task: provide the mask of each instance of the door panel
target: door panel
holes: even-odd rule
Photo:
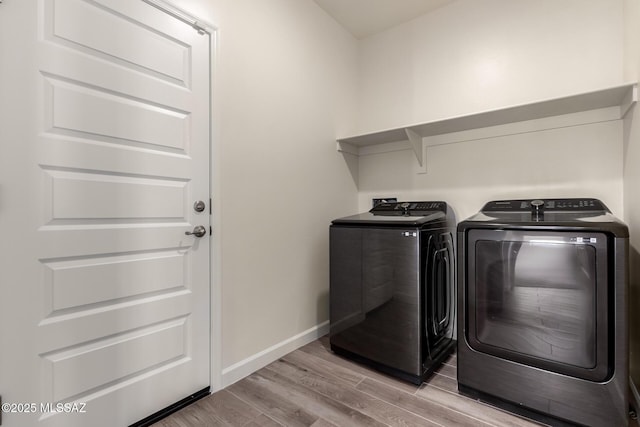
[[[140,71],[146,72],[186,86],[191,65],[189,58],[190,45],[177,38],[173,38],[171,34],[156,31],[156,29],[128,19],[120,14],[122,9],[109,9],[108,5],[115,2],[106,2],[107,6],[75,1],[56,1],[45,4],[45,38],[60,44],[97,55],[110,61],[135,67]],[[120,37],[104,37],[104,34],[118,34]],[[126,43],[125,40],[132,40],[136,43]],[[146,49],[139,49],[142,45]]]
[[[169,321],[116,336],[89,343],[84,343],[71,349],[61,349],[41,356],[45,359],[45,381],[50,381],[52,388],[51,402],[65,401],[71,396],[85,395],[87,390],[102,389],[104,385],[127,378],[171,361],[185,359],[188,351],[185,347],[187,330],[186,316],[178,319]]]
[[[188,197],[190,183],[167,179],[143,178],[131,175],[114,175],[95,172],[87,173],[83,170],[67,171],[48,170],[44,169],[43,174],[47,191],[45,195],[47,201],[44,207],[51,215],[47,224],[57,224],[71,221],[87,223],[88,221],[103,222],[107,220],[121,220],[129,222],[134,220],[169,219],[177,221],[188,221],[186,201]]]
[[[48,76],[45,81],[45,101],[50,107],[49,116],[46,123],[51,125],[48,130],[92,138],[97,136],[102,140],[115,141],[128,146],[130,141],[155,150],[184,154],[187,148],[189,135],[189,116],[186,112],[165,106],[157,106],[150,100],[139,100],[123,94],[115,94],[104,88],[96,89],[75,81],[71,83],[62,81],[60,76]]]
[[[84,403],[84,413],[51,413],[3,414],[3,426],[115,426],[131,424],[210,385],[210,309],[210,236],[200,238],[184,235],[198,224],[210,229],[209,209],[197,214],[192,207],[195,200],[210,200],[209,179],[209,36],[143,2],[127,0],[42,0],[18,6],[0,4],[0,14],[14,13],[11,19],[35,23],[33,41],[27,36],[24,62],[11,66],[22,67],[24,96],[12,98],[21,123],[1,123],[12,139],[16,164],[7,168],[22,191],[2,193],[2,222],[20,229],[20,233],[3,228],[4,235],[16,244],[3,248],[2,257],[13,256],[15,266],[3,265],[3,284],[12,284],[13,304],[2,304],[3,333],[8,330],[7,319],[15,319],[13,328],[3,338],[2,346],[16,353],[0,359],[0,392],[3,402]],[[19,346],[19,337],[32,337],[28,344]]]
[[[169,290],[185,290],[185,276],[188,263],[185,253],[170,250],[119,255],[91,257],[66,261],[43,261],[46,276],[44,280],[45,290],[48,294],[44,301],[48,303],[47,316],[61,311],[96,303],[103,303],[150,293],[165,292]],[[120,286],[112,286],[116,282]]]

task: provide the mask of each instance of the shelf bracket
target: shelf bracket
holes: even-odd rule
[[[638,100],[638,85],[634,84],[626,94],[622,101],[620,105],[620,118],[624,118],[629,110],[630,110],[632,106],[636,104]]]
[[[423,142],[422,136],[417,133],[409,128],[405,128],[404,130],[417,159],[419,167],[418,173],[426,173],[426,151]]]
[[[337,143],[336,148],[338,152],[340,152],[357,156],[359,156],[359,151],[358,147],[348,143],[347,142],[337,141]]]

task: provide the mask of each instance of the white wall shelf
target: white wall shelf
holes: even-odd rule
[[[636,82],[630,82],[622,85],[589,92],[498,109],[423,123],[341,138],[337,138],[337,147],[338,151],[356,155],[360,155],[360,148],[402,141],[408,141],[415,154],[422,171],[426,173],[425,145],[424,138],[476,129],[534,120],[569,114],[614,107],[618,109],[615,114],[616,118],[623,118],[629,109],[638,101],[638,86]]]

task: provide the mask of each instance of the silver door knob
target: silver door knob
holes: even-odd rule
[[[189,231],[185,232],[185,235],[194,235],[194,236],[199,238],[204,236],[206,234],[206,230],[204,226],[198,225],[192,230],[194,231]]]

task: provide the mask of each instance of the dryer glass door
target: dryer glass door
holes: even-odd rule
[[[469,253],[467,301],[467,338],[471,346],[480,351],[548,370],[596,381],[604,380],[608,375],[607,280],[607,237],[600,233],[521,231],[469,230]]]

